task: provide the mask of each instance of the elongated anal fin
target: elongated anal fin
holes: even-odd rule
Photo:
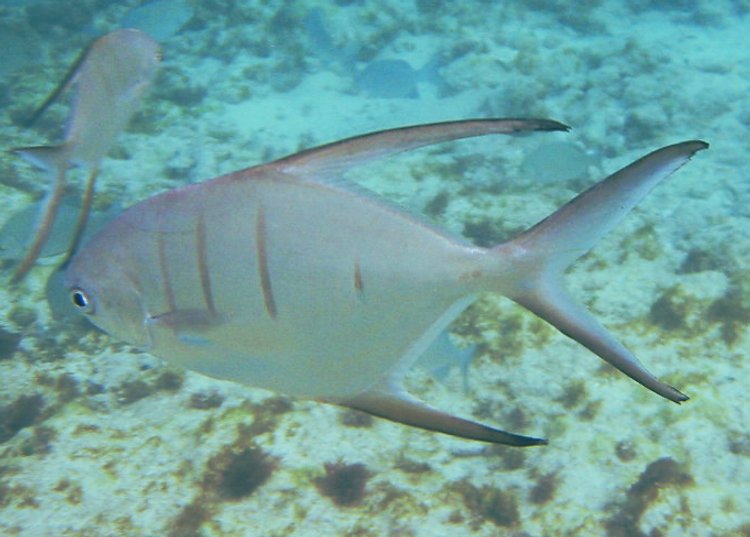
[[[306,150],[273,162],[269,165],[287,173],[299,172],[311,177],[336,177],[351,168],[376,159],[425,146],[466,138],[495,134],[510,134],[535,131],[567,131],[570,127],[556,121],[545,119],[507,118],[503,119],[479,119],[452,121],[390,129],[371,133],[346,139]]]
[[[467,439],[519,447],[542,445],[548,444],[545,439],[530,437],[507,432],[480,423],[454,416],[433,408],[414,398],[402,390],[374,389],[343,401],[329,401],[336,404],[358,410],[399,423]]]
[[[26,254],[20,262],[11,278],[11,283],[15,284],[21,281],[29,272],[38,258],[51,232],[64,193],[65,181],[65,168],[59,168],[56,170],[52,169],[49,173],[54,175],[54,180],[53,185],[41,210],[40,217]]]
[[[688,141],[659,149],[627,166],[582,193],[550,216],[509,242],[493,248],[498,254],[512,257],[518,264],[519,279],[507,296],[548,322],[648,389],[676,403],[684,401],[689,398],[676,389],[660,381],[645,369],[633,354],[607,332],[589,312],[569,295],[562,282],[563,271],[576,259],[588,251],[604,234],[615,226],[651,189],[686,163],[695,153],[708,147],[703,141]]]
[[[89,173],[81,202],[81,206],[75,228],[72,235],[67,252],[61,264],[65,267],[77,251],[83,238],[90,215],[92,206],[96,180],[98,176],[98,168],[93,168]]]

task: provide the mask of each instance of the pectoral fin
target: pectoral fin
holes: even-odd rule
[[[221,324],[222,320],[220,315],[207,309],[190,308],[166,312],[158,315],[152,316],[148,319],[148,323],[169,328],[178,332],[204,332]]]
[[[220,326],[223,322],[223,315],[205,309],[191,308],[189,309],[176,310],[149,317],[146,322],[150,327],[166,329],[174,334],[181,343],[189,347],[206,347],[215,344],[215,333],[212,334],[212,330]],[[150,331],[152,340],[156,337],[154,332]]]
[[[341,401],[330,401],[337,404],[358,410],[396,422],[467,439],[520,447],[548,444],[545,439],[530,437],[507,432],[476,422],[451,415],[431,407],[409,395],[404,390],[384,387],[372,389],[353,398]]]

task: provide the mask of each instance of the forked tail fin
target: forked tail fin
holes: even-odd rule
[[[698,151],[708,147],[707,143],[700,141],[687,141],[659,149],[625,167],[587,190],[545,219],[509,242],[493,248],[500,254],[511,257],[520,263],[518,280],[505,292],[510,298],[550,323],[566,335],[577,341],[645,387],[670,400],[678,403],[689,399],[678,390],[661,382],[645,369],[635,356],[606,331],[592,315],[569,295],[562,282],[563,271],[574,261],[592,248],[595,243],[618,223],[651,189],[686,163]]]

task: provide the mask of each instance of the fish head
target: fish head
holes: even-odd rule
[[[80,77],[87,80],[83,82],[96,88],[84,90],[102,92],[108,100],[120,105],[140,99],[146,87],[154,78],[162,60],[162,50],[159,44],[147,34],[135,29],[127,28],[112,32],[94,43],[88,55],[88,63],[83,67],[87,74]],[[132,114],[133,110],[128,110],[128,115]]]
[[[71,302],[76,310],[96,326],[116,338],[145,350],[151,348],[151,338],[147,324],[149,318],[138,282],[127,269],[128,264],[123,262],[117,251],[107,247],[108,234],[106,232],[98,235],[74,256],[65,273],[64,284]]]
[[[123,60],[121,64],[132,70],[132,79],[142,82],[150,82],[154,77],[163,59],[163,54],[162,49],[158,43],[147,34],[133,29],[124,29],[118,31],[122,33],[121,41],[128,45],[120,50]]]

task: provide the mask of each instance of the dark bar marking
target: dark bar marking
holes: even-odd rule
[[[171,284],[169,272],[167,266],[165,247],[164,238],[164,234],[161,232],[157,232],[157,242],[159,265],[165,295],[167,300],[168,312],[174,312],[176,309],[174,294]]]
[[[262,208],[258,207],[256,222],[256,241],[258,274],[266,311],[271,318],[276,318],[277,310],[273,294],[268,264],[266,236],[266,226],[264,214]]]
[[[203,214],[199,214],[195,232],[196,236],[196,246],[197,266],[205,305],[212,318],[215,317],[216,311],[212,291],[210,276],[207,263],[206,246],[206,242],[205,219]]]
[[[354,283],[354,287],[358,293],[363,294],[364,286],[361,271],[360,265],[358,260],[355,260],[354,265],[353,279]]]

